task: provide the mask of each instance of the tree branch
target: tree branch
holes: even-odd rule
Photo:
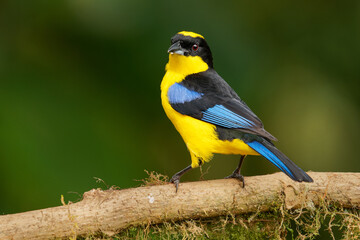
[[[166,221],[211,217],[229,214],[237,214],[268,210],[283,203],[288,208],[299,208],[305,206],[317,206],[324,200],[338,203],[346,208],[360,208],[360,173],[326,173],[310,172],[309,175],[314,179],[314,183],[296,183],[281,173],[261,176],[245,177],[246,185],[243,189],[240,183],[233,179],[227,179],[181,183],[176,194],[174,185],[170,184],[119,190],[92,190],[84,194],[82,201],[73,204],[27,212],[0,216],[0,239],[43,239],[85,235],[100,232],[111,234],[130,226],[151,223],[160,223]]]

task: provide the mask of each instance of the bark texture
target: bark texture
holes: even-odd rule
[[[131,225],[135,225],[151,223],[158,223],[171,220],[177,220],[210,217],[228,214],[237,214],[268,210],[283,203],[288,208],[312,207],[316,206],[324,200],[335,202],[347,208],[360,208],[360,173],[352,173],[310,172],[309,175],[314,179],[314,183],[296,183],[282,173],[277,173],[269,175],[246,177],[245,189],[236,179],[227,179],[181,183],[176,194],[174,184],[161,185],[120,190],[111,190],[103,191],[94,189],[84,194],[83,200],[77,203],[56,207],[14,214],[0,216],[0,239],[40,239],[72,237],[100,232],[111,235]]]

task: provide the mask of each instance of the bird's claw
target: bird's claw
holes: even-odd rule
[[[171,178],[170,183],[173,183],[174,184],[176,188],[176,193],[178,190],[178,186],[180,182],[180,177],[175,175]]]
[[[242,186],[243,188],[245,187],[245,183],[244,176],[239,173],[233,172],[235,173],[233,173],[230,175],[224,178],[227,179],[233,178],[237,179],[242,182]]]

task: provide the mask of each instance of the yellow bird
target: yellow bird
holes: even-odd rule
[[[177,192],[181,176],[191,169],[211,160],[214,153],[225,154],[236,154],[241,155],[239,165],[228,178],[236,178],[242,181],[244,188],[244,179],[240,172],[241,166],[246,155],[262,155],[292,179],[301,182],[313,182],[312,178],[275,147],[271,141],[278,140],[265,130],[261,121],[239,97],[236,93],[221,77],[213,68],[213,60],[210,48],[202,35],[193,32],[181,31],[171,38],[171,45],[168,50],[169,56],[169,61],[166,66],[166,71],[161,84],[161,96],[162,104],[166,114],[182,137],[191,155],[191,165],[175,174],[170,181],[175,184]]]

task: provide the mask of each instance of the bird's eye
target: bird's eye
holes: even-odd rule
[[[193,51],[197,51],[199,46],[196,44],[195,43],[192,47],[192,49]]]

